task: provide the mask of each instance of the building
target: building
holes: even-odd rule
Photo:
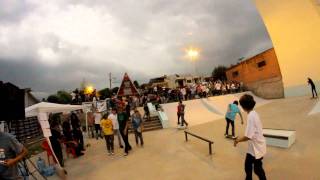
[[[275,52],[273,48],[271,48],[261,53],[243,61],[237,65],[231,67],[227,69],[226,73],[228,81],[233,81],[242,82],[246,89],[250,90],[256,94],[261,97],[270,99],[271,98],[284,98],[284,91],[281,72]]]
[[[160,87],[164,87],[174,89],[178,87],[190,86],[196,83],[202,82],[203,78],[204,77],[199,76],[187,75],[181,75],[175,74],[173,75],[166,76],[168,75],[166,75],[159,77],[151,79],[149,83],[151,87],[160,86]]]
[[[296,96],[303,96],[311,94],[310,88],[306,83],[308,77],[312,78],[318,89],[320,86],[320,74],[319,69],[320,63],[319,59],[320,25],[320,7],[319,0],[307,0],[309,1],[299,0],[284,1],[274,0],[254,0],[256,6],[262,19],[263,20],[276,52],[283,80],[285,97]]]
[[[25,108],[31,106],[40,102],[31,92],[31,89],[30,88],[26,88],[24,89],[25,93],[24,97],[25,101]]]

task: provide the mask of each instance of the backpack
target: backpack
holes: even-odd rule
[[[40,157],[39,157],[36,163],[39,170],[42,175],[47,177],[50,176],[54,175],[55,173],[55,168],[53,166],[49,166],[47,167],[44,160]]]

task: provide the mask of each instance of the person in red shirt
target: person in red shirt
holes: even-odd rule
[[[178,107],[178,118],[180,115],[181,121],[181,126],[184,126],[184,122],[185,123],[187,127],[188,125],[188,124],[185,120],[184,116],[185,112],[185,106],[180,99],[177,109]]]

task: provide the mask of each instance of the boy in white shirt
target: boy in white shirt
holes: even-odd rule
[[[245,164],[246,180],[252,180],[252,167],[254,167],[254,171],[257,176],[258,176],[260,180],[266,180],[266,178],[264,170],[262,165],[262,161],[263,157],[266,153],[266,143],[265,139],[263,135],[262,126],[259,116],[254,110],[255,102],[252,96],[247,94],[244,94],[240,99],[240,104],[243,109],[248,113],[247,120],[247,126],[245,131],[245,135],[242,137],[235,139],[234,144],[235,147],[239,142],[243,142],[248,141],[248,151],[246,157]]]
[[[111,113],[108,117],[108,119],[111,119],[113,123],[114,135],[117,135],[118,139],[119,147],[122,148],[123,148],[121,135],[119,129],[119,125],[117,116],[117,112],[116,109],[112,109]]]

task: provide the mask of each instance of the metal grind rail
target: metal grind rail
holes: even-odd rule
[[[199,136],[188,131],[184,131],[185,134],[185,138],[187,142],[188,140],[188,134],[192,136],[202,140],[208,142],[209,148],[209,154],[212,155],[212,146],[214,142],[205,138]]]

